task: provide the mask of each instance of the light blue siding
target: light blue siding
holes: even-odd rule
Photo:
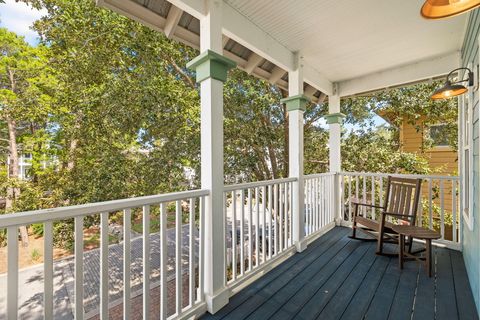
[[[474,224],[472,232],[464,223],[463,228],[463,254],[468,275],[475,301],[477,307],[477,311],[480,310],[480,225],[479,206],[480,204],[479,173],[479,97],[478,92],[474,93],[474,135],[473,154],[474,158],[473,165],[474,170],[473,185],[474,202],[473,206]],[[462,50],[462,58],[463,66],[468,66],[469,62],[475,67],[479,62],[478,40],[480,29],[480,10],[475,10],[470,14],[468,26]]]

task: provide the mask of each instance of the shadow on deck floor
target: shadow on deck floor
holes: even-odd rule
[[[206,314],[201,318],[206,320],[215,319],[355,319],[449,319],[479,319],[475,306],[461,252],[435,247],[433,253],[432,278],[428,278],[425,268],[417,262],[406,262],[403,272],[398,268],[398,259],[375,255],[375,243],[348,239],[349,228],[336,227],[320,238],[309,245],[306,251],[296,254],[231,298],[229,304],[214,315]]]

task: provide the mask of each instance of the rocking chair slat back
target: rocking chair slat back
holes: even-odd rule
[[[413,179],[389,177],[388,185],[390,190],[387,190],[385,206],[385,210],[390,213],[398,214],[408,216],[404,219],[400,219],[411,224],[415,224],[420,195],[420,186],[421,180],[417,179]]]

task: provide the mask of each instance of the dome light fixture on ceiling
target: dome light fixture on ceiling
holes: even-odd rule
[[[463,82],[468,82],[468,86],[473,86],[474,82],[474,76],[472,71],[468,68],[458,68],[451,71],[447,76],[445,84],[434,92],[431,97],[431,99],[436,100],[446,99],[460,95],[468,91],[466,86],[459,84]],[[450,76],[455,72],[460,70],[464,70],[468,71],[468,77],[469,78],[453,82],[450,80]]]
[[[438,19],[445,18],[457,15],[468,11],[480,6],[480,0],[426,0],[421,9],[421,14],[424,18],[429,19]]]

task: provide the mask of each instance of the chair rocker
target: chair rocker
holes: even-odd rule
[[[357,201],[353,202],[354,208],[353,225],[351,238],[366,241],[377,241],[377,249],[376,253],[380,255],[395,255],[392,253],[384,253],[384,243],[390,243],[399,244],[399,239],[398,234],[391,228],[395,225],[415,225],[417,218],[417,211],[419,205],[422,179],[418,179],[398,178],[389,176],[388,178],[387,189],[383,206],[378,206],[366,203],[362,203]],[[368,207],[381,210],[381,214],[377,216],[377,219],[370,218],[365,214],[359,216],[359,206]],[[412,240],[410,237],[406,243],[408,246],[408,252],[412,254]],[[370,237],[357,237],[357,230],[359,230]],[[391,216],[394,219],[386,219]]]

